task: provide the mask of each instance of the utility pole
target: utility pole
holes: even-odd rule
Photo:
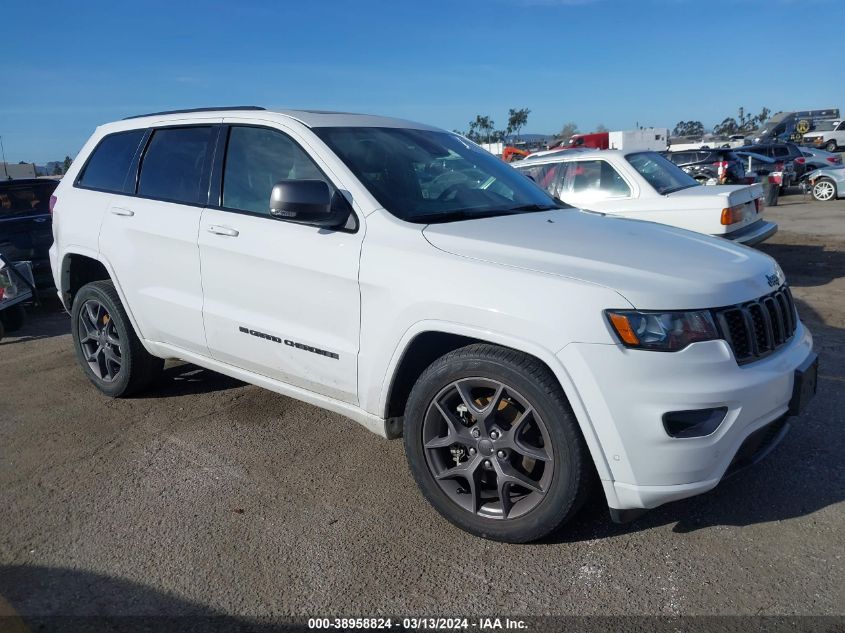
[[[4,148],[2,140],[2,136],[0,136],[0,153],[2,153],[3,166],[5,171],[6,179],[11,179],[8,173],[7,165]]]

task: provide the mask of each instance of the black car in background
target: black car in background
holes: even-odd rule
[[[671,152],[664,152],[663,155],[698,181],[703,182],[714,179],[720,184],[746,184],[746,176],[743,163],[731,148],[716,148],[712,149],[682,150]]]
[[[807,170],[806,159],[799,147],[793,143],[788,142],[784,143],[764,143],[745,146],[736,149],[740,151],[750,152],[763,155],[773,159],[785,166],[789,163],[793,164],[793,169],[795,176],[795,182],[784,183],[784,186],[789,186],[797,183]]]
[[[18,179],[16,180],[0,180],[0,251],[7,261],[31,261],[36,287],[40,290],[48,290],[54,287],[54,283],[49,262],[48,250],[52,243],[52,218],[50,212],[50,198],[58,184],[58,180],[46,179]]]

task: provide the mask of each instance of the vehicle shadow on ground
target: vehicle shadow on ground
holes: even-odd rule
[[[742,526],[781,521],[808,515],[845,501],[845,464],[840,457],[845,451],[845,431],[839,422],[845,401],[845,349],[845,329],[830,326],[805,302],[795,299],[799,315],[815,336],[814,347],[820,358],[818,393],[801,416],[789,418],[790,430],[782,441],[766,458],[726,479],[710,492],[653,509],[631,523],[614,525],[610,519],[606,501],[598,485],[595,494],[573,521],[545,539],[545,543],[567,543],[614,537],[672,524],[674,532],[685,533],[716,526]]]
[[[824,285],[845,276],[845,251],[827,250],[821,245],[765,243],[757,246],[759,250],[773,257],[781,266],[785,272],[790,285],[798,287],[815,287]]]
[[[25,306],[26,319],[23,326],[19,330],[12,332],[7,331],[4,337],[0,342],[0,347],[14,345],[40,339],[45,339],[70,333],[70,317],[57,302],[51,302],[37,306],[29,305]]]
[[[1,566],[0,571],[0,629],[7,631],[185,631],[251,631],[266,632],[282,630],[283,626],[232,617],[206,607],[131,581],[73,569],[35,566]]]
[[[154,385],[136,397],[141,399],[148,398],[162,398],[195,395],[228,390],[245,386],[246,383],[222,374],[188,363],[177,362],[172,365],[168,364]]]

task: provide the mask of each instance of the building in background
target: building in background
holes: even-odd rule
[[[0,162],[0,179],[4,180],[13,179],[36,178],[36,169],[34,164],[28,163],[21,164],[13,163]]]

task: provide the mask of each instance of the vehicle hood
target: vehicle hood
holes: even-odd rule
[[[720,239],[664,225],[569,209],[557,210],[430,225],[423,230],[424,237],[436,248],[455,255],[596,284],[615,290],[638,309],[689,309],[721,307],[753,299],[770,292],[785,279],[774,259],[755,250]]]
[[[758,184],[751,185],[706,185],[691,187],[667,194],[667,198],[674,201],[683,202],[713,200],[715,196],[723,201],[723,207],[746,203],[763,196],[762,186]]]

